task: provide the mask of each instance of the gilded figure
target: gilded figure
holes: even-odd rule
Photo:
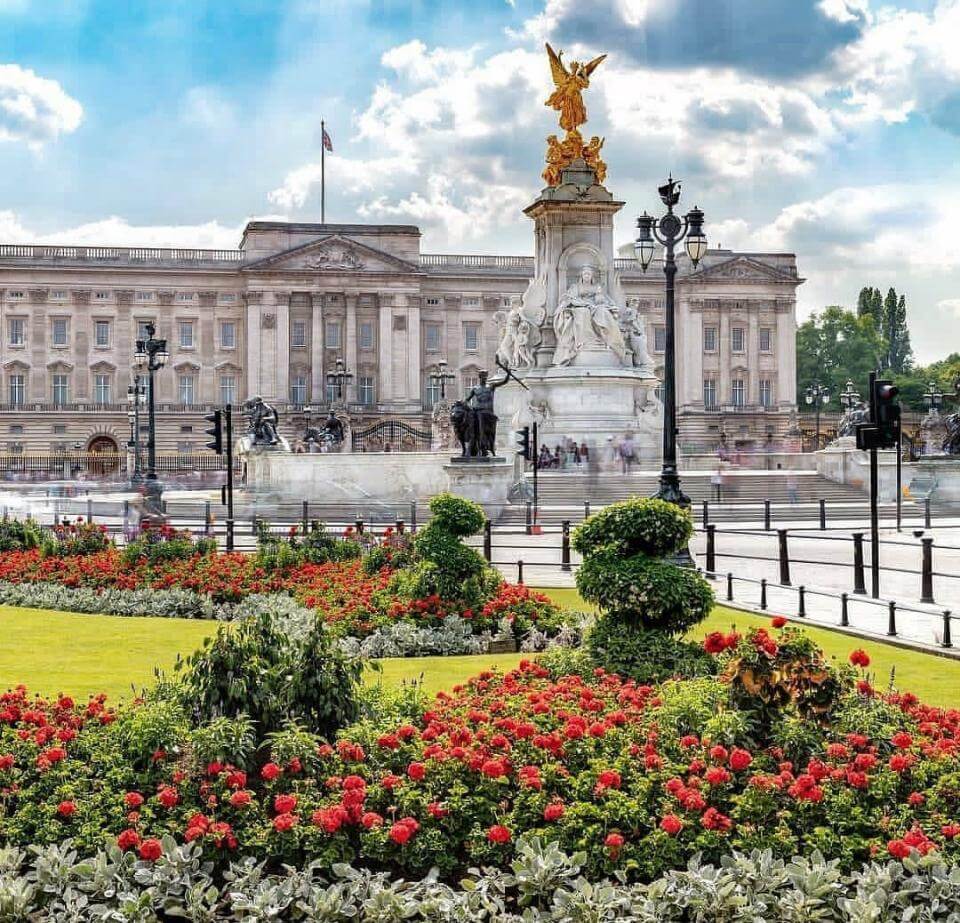
[[[584,145],[582,151],[582,155],[583,159],[590,168],[593,169],[596,175],[597,182],[602,185],[605,181],[607,170],[607,166],[601,157],[601,152],[605,139],[597,136],[593,136],[588,144]]]
[[[583,102],[582,93],[589,85],[589,77],[606,56],[602,55],[585,64],[573,60],[567,67],[562,60],[562,49],[558,54],[547,42],[546,47],[550,63],[552,78],[556,88],[545,103],[560,113],[560,127],[569,132],[574,130],[587,121],[587,113]]]

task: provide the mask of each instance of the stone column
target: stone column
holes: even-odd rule
[[[408,397],[410,401],[419,404],[422,399],[421,339],[420,320],[421,309],[418,298],[411,300],[407,313],[407,337],[408,347],[407,351],[408,391]]]
[[[405,401],[407,397],[408,376],[406,372],[409,360],[408,349],[409,342],[406,333],[408,296],[404,294],[397,294],[394,300],[394,309],[391,313],[391,393],[394,401]],[[402,321],[397,320],[402,317]]]
[[[345,348],[344,361],[348,369],[354,376],[345,389],[344,399],[348,404],[356,402],[357,388],[357,379],[359,372],[357,365],[357,316],[356,311],[358,294],[354,292],[348,292],[344,295],[346,304],[344,339]]]
[[[29,294],[30,306],[29,311],[30,317],[29,324],[24,325],[28,328],[29,362],[31,369],[29,384],[31,395],[34,400],[49,402],[53,399],[48,380],[52,381],[46,367],[50,358],[47,347],[48,339],[47,289],[30,289]],[[74,388],[71,388],[71,400],[75,398]],[[68,357],[54,356],[62,362]]]
[[[311,293],[312,307],[311,338],[311,400],[315,403],[322,403],[325,399],[325,371],[323,366],[324,336],[324,319],[323,312],[324,294],[319,292]]]
[[[776,299],[776,360],[777,374],[775,399],[778,404],[794,406],[796,402],[796,332],[795,299]]]
[[[261,364],[260,360],[261,344],[260,305],[262,292],[246,292],[246,327],[245,331],[246,345],[246,392],[240,394],[240,403],[261,391],[261,381],[260,374]]]
[[[685,368],[678,398],[678,405],[681,409],[702,406],[703,400],[703,301],[686,302],[683,307],[684,351],[677,354],[683,357],[681,368]]]
[[[731,389],[731,341],[729,304],[722,299],[719,303],[718,320],[718,403],[723,406],[732,403]]]
[[[379,298],[378,365],[378,403],[386,403],[393,400],[392,339],[392,324],[393,300],[392,296],[381,294]]]
[[[275,337],[275,352],[274,399],[281,402],[290,401],[289,377],[290,361],[290,292],[275,292],[274,297],[276,312]]]
[[[197,403],[219,403],[219,396],[215,378],[216,337],[215,316],[217,293],[211,291],[199,292],[200,310],[198,337],[196,347],[198,360],[201,366],[199,375]]]
[[[175,290],[163,290],[158,292],[159,307],[156,313],[156,321],[157,337],[166,339],[169,345],[173,345],[175,333],[174,319]],[[155,398],[158,403],[173,403],[179,401],[178,386],[178,380],[179,374],[169,364],[156,373],[154,378],[155,388]]]
[[[748,303],[748,323],[746,349],[746,363],[749,370],[749,379],[747,383],[747,403],[759,404],[759,382],[760,378],[759,345],[759,303]]]

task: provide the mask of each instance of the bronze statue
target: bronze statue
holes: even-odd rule
[[[944,422],[946,430],[946,436],[942,445],[942,450],[944,454],[953,455],[960,455],[960,412],[955,412],[945,417]]]
[[[248,432],[252,437],[252,444],[274,446],[280,443],[277,429],[279,422],[279,416],[277,410],[271,405],[267,403],[259,396],[254,396],[246,401],[243,406],[244,412],[248,418]]]

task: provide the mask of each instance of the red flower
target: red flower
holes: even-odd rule
[[[272,762],[268,762],[261,768],[261,777],[268,782],[273,780],[279,776],[282,771],[278,765]]]
[[[176,789],[168,786],[164,786],[160,790],[157,796],[159,802],[167,809],[171,809],[179,803],[180,797]]]
[[[419,828],[419,823],[413,818],[408,817],[400,820],[393,824],[389,833],[389,838],[398,845],[403,846],[409,841]]]
[[[896,839],[888,842],[887,847],[889,854],[893,857],[899,859],[903,859],[910,855],[911,848],[903,839]]]
[[[425,777],[426,773],[426,765],[420,762],[413,762],[408,765],[407,773],[410,779],[416,782],[422,781]]]
[[[127,828],[117,836],[117,844],[120,849],[124,851],[137,847],[140,843],[140,836],[135,830]]]
[[[298,823],[298,816],[288,813],[277,814],[273,821],[274,829],[278,832],[285,832],[291,829]]]
[[[960,836],[960,824],[952,823],[941,826],[941,832],[944,837],[949,840],[955,839],[956,837]]]
[[[782,616],[776,616],[771,619],[771,624],[773,628],[778,629],[784,627],[787,623],[787,619]]]
[[[703,645],[704,650],[709,654],[715,655],[724,651],[727,647],[727,641],[723,633],[716,631],[709,634],[704,638]]]
[[[139,851],[140,858],[146,861],[156,861],[163,855],[163,849],[160,840],[154,838],[150,838],[145,840],[140,844]]]
[[[127,808],[131,810],[135,810],[141,807],[144,802],[143,796],[137,792],[127,792],[124,798],[124,801]]]
[[[866,668],[870,663],[870,657],[863,649],[856,649],[850,653],[849,658],[850,663],[859,667]]]
[[[624,838],[620,833],[612,832],[606,836],[604,843],[611,858],[616,858],[625,842]]]
[[[701,823],[706,830],[727,831],[731,829],[732,825],[731,819],[721,813],[715,807],[710,807],[704,813],[701,819]]]
[[[365,812],[361,818],[361,823],[365,829],[370,829],[382,825],[383,821],[383,817],[375,812]]]
[[[511,831],[506,826],[500,825],[492,825],[487,832],[487,837],[491,842],[499,844],[504,844],[510,841],[511,837]]]
[[[661,819],[659,827],[671,836],[675,836],[683,829],[684,825],[682,820],[674,814],[667,814]]]
[[[911,735],[903,731],[900,731],[891,737],[891,742],[897,749],[909,749],[913,744],[913,739]]]
[[[752,756],[747,750],[740,748],[734,748],[730,755],[729,765],[731,769],[737,772],[742,771],[749,767],[753,760]]]
[[[75,802],[67,800],[60,802],[57,809],[58,814],[62,817],[69,818],[77,811],[77,806]]]
[[[229,802],[233,807],[238,808],[244,807],[250,804],[252,799],[251,793],[249,791],[241,789],[232,793],[229,798]]]
[[[297,805],[297,796],[289,794],[277,794],[274,799],[274,811],[278,814],[288,814],[293,812]]]
[[[554,801],[546,806],[543,813],[544,820],[551,822],[558,820],[565,814],[565,807],[563,803],[559,801]]]

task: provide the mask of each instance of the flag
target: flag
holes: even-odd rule
[[[322,144],[324,149],[328,151],[333,152],[332,141],[330,136],[324,126],[322,129]]]

